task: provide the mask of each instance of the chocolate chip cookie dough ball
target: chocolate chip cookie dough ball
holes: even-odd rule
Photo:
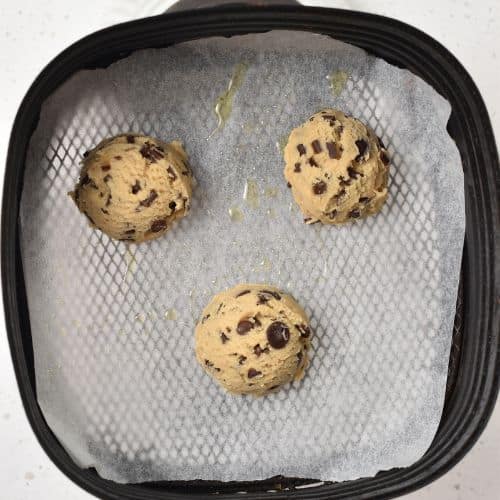
[[[81,212],[85,214],[92,225],[115,239],[137,243],[159,237],[169,229],[175,220],[183,217],[188,213],[192,192],[193,179],[185,151],[180,143],[175,141],[168,144],[150,137],[132,134],[118,136],[104,140],[88,153],[83,162],[79,181],[70,194]]]
[[[306,223],[322,222],[328,224],[341,224],[379,212],[387,198],[387,189],[389,161],[384,145],[371,129],[360,121],[336,110],[327,109],[313,115],[309,120],[292,131],[284,151],[284,156],[286,164],[284,172],[286,179],[291,187],[293,196],[303,212]]]
[[[308,364],[308,352],[310,345],[310,335],[309,320],[300,305],[290,296],[271,286],[254,284],[242,284],[214,296],[204,311],[195,331],[196,357],[201,366],[229,392],[237,394],[249,394],[260,396],[278,389],[282,385],[292,381],[301,379]]]

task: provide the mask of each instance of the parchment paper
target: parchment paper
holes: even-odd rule
[[[451,106],[421,79],[353,47],[322,36],[295,32],[274,32],[228,39],[215,38],[137,52],[105,69],[81,71],[65,83],[45,103],[28,154],[21,210],[22,252],[33,340],[38,402],[51,429],[79,465],[96,468],[101,476],[121,482],[185,479],[254,480],[279,474],[339,481],[373,475],[380,470],[410,465],[425,453],[436,431],[442,412],[464,232],[464,191],[460,156],[446,129]],[[192,331],[204,305],[215,292],[241,282],[267,282],[293,294],[310,314],[314,331],[312,364],[304,380],[273,395],[259,399],[226,395],[195,362]],[[192,212],[162,239],[138,246],[113,241],[89,226],[66,194],[77,180],[82,154],[101,139],[129,130],[185,143],[197,181]],[[392,161],[389,199],[381,214],[345,227],[305,226],[285,184],[281,148],[290,130],[322,107],[337,107],[368,122],[387,145]],[[218,131],[215,104],[224,91],[233,98],[226,120]],[[227,92],[232,75],[241,64],[247,67],[239,85]]]

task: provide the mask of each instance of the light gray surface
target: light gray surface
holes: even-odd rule
[[[4,76],[0,81],[0,99],[2,111],[0,118],[1,135],[4,139],[0,144],[0,165],[4,164],[8,135],[20,100],[37,74],[48,61],[75,40],[101,27],[155,12],[159,13],[171,2],[151,0],[139,4],[131,0],[86,1],[69,4],[60,0],[49,0],[35,9],[30,1],[20,0],[15,3],[0,3],[0,37],[2,41],[0,52]],[[380,13],[411,23],[435,37],[455,54],[471,74],[485,99],[497,136],[500,132],[498,81],[499,76],[498,59],[499,40],[497,34],[500,29],[496,0],[483,1],[480,9],[471,2],[444,1],[439,3],[425,0],[414,4],[389,0],[359,1],[346,0],[332,1],[314,1],[315,5],[336,6]],[[3,492],[12,500],[31,499],[86,499],[91,497],[65,477],[43,452],[31,430],[23,411],[15,380],[4,330],[3,322],[0,326],[0,378],[0,431],[2,467],[0,473],[4,486]],[[443,477],[418,492],[409,494],[404,498],[449,500],[472,499],[496,499],[500,488],[500,478],[497,465],[500,461],[500,413],[498,406],[486,429],[474,447],[463,460]],[[13,63],[18,59],[22,64]]]
[[[347,480],[414,463],[430,445],[442,411],[464,231],[463,176],[457,148],[446,132],[450,105],[420,79],[352,47],[315,34],[276,32],[269,34],[191,42],[165,49],[139,52],[104,69],[81,72],[59,88],[45,103],[29,149],[21,209],[21,244],[34,349],[38,401],[50,427],[82,466],[94,466],[102,476],[121,482],[182,479],[252,480],[278,475]],[[295,295],[309,313],[314,332],[312,364],[304,381],[275,395],[258,399],[226,395],[195,363],[192,332],[203,307],[215,292],[242,282],[269,283]],[[161,239],[128,249],[136,262],[127,268],[127,248],[89,227],[67,194],[78,177],[78,164],[84,152],[104,137],[127,131],[137,131],[165,139],[179,139],[186,145],[197,182],[190,214]],[[341,227],[304,225],[284,181],[282,154],[277,144],[313,112],[329,105],[366,120],[387,145],[392,161],[388,201],[380,215]],[[225,127],[216,131],[215,103],[239,62],[249,66]],[[332,96],[327,75],[342,70],[350,76],[339,97]],[[246,206],[242,196],[247,180],[259,185],[260,207]],[[244,211],[244,221],[232,223],[227,210],[237,205]],[[177,311],[177,321],[166,320],[163,314],[172,307]],[[276,189],[277,197],[265,197],[266,188]]]

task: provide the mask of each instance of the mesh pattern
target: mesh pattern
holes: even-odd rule
[[[82,466],[95,466],[102,476],[128,482],[168,479],[257,479],[279,474],[337,480],[349,479],[414,462],[430,444],[442,411],[463,233],[457,178],[458,155],[445,130],[447,116],[440,98],[427,87],[419,87],[410,76],[343,44],[308,35],[274,38],[273,34],[252,38],[192,43],[134,55],[105,70],[82,72],[64,85],[46,103],[29,152],[21,211],[22,245],[34,346],[38,399],[49,425]],[[193,347],[193,328],[205,303],[219,290],[243,281],[270,283],[292,293],[305,306],[314,330],[312,361],[305,380],[264,399],[226,395],[196,364]],[[83,152],[105,137],[132,130],[166,139],[183,139],[198,182],[190,214],[161,239],[139,246],[127,246],[89,228],[66,194],[74,186]],[[305,226],[284,183],[279,142],[311,113],[326,106],[338,107],[368,122],[385,143],[391,156],[390,196],[381,214],[347,227]],[[236,96],[229,122],[215,134],[215,99],[227,86],[233,67],[242,60],[250,64],[245,83]],[[340,96],[332,97],[325,76],[338,68],[347,70],[350,77]],[[260,193],[259,208],[248,207],[242,197],[246,179],[257,181]],[[420,111],[429,120],[417,130],[408,114],[408,101]],[[231,222],[227,209],[237,206],[245,213],[243,223]],[[175,310],[177,320],[166,319],[165,312]],[[267,188],[277,189],[277,196],[266,196]]]

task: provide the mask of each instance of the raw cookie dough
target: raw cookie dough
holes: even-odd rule
[[[188,213],[192,192],[193,179],[185,151],[180,143],[175,141],[169,144],[150,137],[134,134],[124,134],[102,141],[84,157],[79,181],[70,194],[81,212],[85,214],[91,224],[113,238],[125,241],[141,242],[159,237],[168,230],[174,220],[181,218]]]
[[[260,396],[273,391],[284,384],[301,379],[308,364],[308,352],[310,345],[310,335],[309,320],[300,305],[290,296],[271,286],[255,284],[243,284],[215,295],[203,312],[195,330],[196,356],[201,366],[228,391],[237,394],[249,394]]]
[[[339,110],[326,109],[313,115],[309,120],[292,131],[284,151],[284,156],[286,164],[284,173],[296,201],[304,214],[305,222],[311,224],[319,221],[329,224],[341,224],[379,212],[387,198],[387,190],[389,159],[383,143],[370,128],[355,118],[347,116]]]

